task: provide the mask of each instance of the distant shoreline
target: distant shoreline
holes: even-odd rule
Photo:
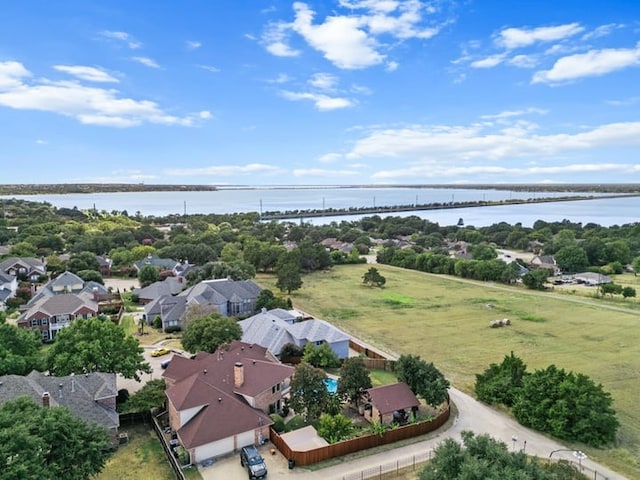
[[[640,192],[634,193],[591,196],[542,197],[538,198],[502,200],[496,201],[479,201],[436,203],[416,205],[404,205],[369,207],[356,207],[336,209],[332,208],[327,209],[297,210],[282,212],[264,212],[259,218],[264,221],[292,219],[357,215],[370,215],[414,211],[443,210],[465,208],[544,203],[593,200],[616,198],[640,197]]]
[[[391,184],[315,185],[199,185],[177,184],[140,184],[106,183],[102,184],[92,183],[66,183],[64,184],[8,184],[0,185],[0,195],[86,194],[99,193],[155,192],[192,192],[230,190],[298,190],[321,189],[397,189],[401,188],[426,189],[496,190],[523,192],[582,192],[605,193],[640,193],[640,184],[462,184]]]

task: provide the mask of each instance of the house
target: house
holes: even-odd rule
[[[60,377],[47,375],[33,370],[28,376],[8,375],[0,377],[0,404],[10,401],[22,396],[30,397],[44,408],[66,407],[75,415],[90,424],[96,424],[104,426],[109,432],[113,443],[117,445],[118,438],[119,416],[116,410],[116,404],[117,390],[115,373],[107,373],[95,372],[82,375],[72,375]]]
[[[319,345],[327,342],[339,359],[346,359],[349,354],[349,335],[323,320],[317,319],[309,319],[301,321],[291,312],[281,309],[275,309],[268,311],[264,309],[260,313],[239,322],[243,332],[242,341],[259,345],[268,349],[272,354],[279,356],[284,345],[291,343],[302,348],[308,343]]]
[[[138,297],[138,303],[142,304],[146,304],[161,297],[168,295],[176,295],[182,291],[183,291],[186,286],[184,278],[180,276],[178,277],[168,277],[164,280],[155,282],[143,288],[138,288],[133,290],[133,294]]]
[[[103,298],[110,295],[104,286],[95,282],[85,282],[78,276],[70,272],[64,272],[40,288],[27,304],[21,308],[22,312],[16,323],[18,327],[38,330],[43,340],[48,341],[54,340],[58,331],[70,325],[73,320],[80,318],[90,318],[98,315],[100,308],[100,303]]]
[[[591,272],[584,272],[573,275],[573,277],[576,282],[592,286],[600,285],[613,282],[609,276],[597,273]]]
[[[255,304],[261,288],[251,280],[235,281],[228,279],[216,279],[203,281],[183,291],[177,295],[165,294],[151,301],[145,305],[145,316],[150,324],[157,315],[162,319],[162,328],[181,328],[185,313],[190,307],[199,308],[204,311],[216,312],[223,316],[239,316],[251,314],[255,311]]]
[[[99,266],[99,270],[100,274],[104,277],[107,277],[111,275],[112,260],[109,258],[105,256],[96,255],[96,258],[98,262]]]
[[[0,271],[0,311],[6,310],[6,301],[11,298],[15,296],[17,289],[18,282],[16,277]]]
[[[138,273],[144,266],[150,265],[154,267],[159,270],[166,270],[173,271],[181,264],[175,260],[171,259],[161,258],[157,255],[150,255],[145,258],[134,263],[134,267]]]
[[[417,411],[421,403],[405,382],[398,382],[400,383],[385,385],[367,389],[365,393],[366,402],[365,407],[365,419],[371,422],[378,422],[384,424],[389,424],[395,422],[402,423],[407,421],[409,411]]]
[[[46,263],[35,258],[27,257],[11,257],[0,262],[0,272],[16,277],[34,282],[38,281],[40,277],[46,275]]]
[[[553,276],[561,275],[561,269],[559,268],[553,255],[537,255],[533,257],[529,265],[533,268],[537,268],[546,269],[551,271]]]
[[[163,375],[166,382],[167,409],[170,427],[176,434],[179,441],[188,452],[192,463],[234,452],[247,445],[264,443],[269,437],[269,427],[273,422],[267,414],[281,410],[284,397],[289,394],[294,368],[280,363],[265,348],[234,340],[226,349],[219,349],[215,354],[201,353],[190,359],[175,355]]]

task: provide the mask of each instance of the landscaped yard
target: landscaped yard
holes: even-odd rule
[[[387,281],[384,289],[362,286],[362,277],[369,265],[336,266],[330,271],[303,276],[303,288],[291,295],[295,307],[326,320],[382,349],[396,354],[411,353],[433,362],[447,376],[454,386],[472,394],[476,373],[480,373],[491,363],[498,363],[512,351],[524,360],[530,371],[553,364],[560,368],[588,375],[612,394],[621,425],[618,447],[605,450],[590,449],[580,446],[591,457],[632,478],[640,478],[640,418],[636,401],[640,393],[640,320],[636,302],[613,302],[467,281],[380,265],[376,266]],[[260,275],[257,280],[262,286],[276,291],[274,277]],[[489,322],[509,317],[511,326],[490,329]]]

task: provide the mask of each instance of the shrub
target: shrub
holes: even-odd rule
[[[284,431],[285,427],[285,423],[283,417],[278,414],[274,413],[270,415],[270,417],[274,423],[273,422],[272,428],[278,433],[280,433]]]

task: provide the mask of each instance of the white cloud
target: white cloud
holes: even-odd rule
[[[100,32],[100,35],[106,38],[111,40],[115,40],[126,43],[127,47],[131,49],[138,49],[142,47],[142,43],[134,39],[131,35],[126,32],[118,31],[109,31],[108,30]]]
[[[343,155],[338,153],[328,153],[318,158],[319,163],[334,163],[342,159],[343,159]]]
[[[324,94],[308,92],[301,92],[281,91],[280,93],[285,99],[293,101],[308,100],[314,102],[315,108],[321,111],[327,111],[351,107],[355,105],[354,101],[350,99],[341,97],[332,97]]]
[[[511,110],[503,111],[497,114],[491,114],[483,115],[479,118],[484,119],[503,119],[517,117],[530,114],[540,114],[542,115],[548,113],[547,110],[536,108],[526,108],[528,109],[515,110]]]
[[[327,73],[315,73],[308,81],[309,85],[317,89],[330,92],[335,90],[338,82],[338,78],[334,75]]]
[[[213,118],[212,112],[204,110],[206,111],[202,111],[198,112],[198,117],[202,119],[209,119]]]
[[[265,44],[267,51],[273,55],[281,57],[297,57],[301,52],[290,47],[287,42],[289,33],[290,25],[282,22],[269,24],[262,37],[262,42]]]
[[[112,76],[103,70],[99,68],[87,66],[56,65],[52,68],[67,73],[83,80],[94,82],[115,83],[119,83],[118,79]]]
[[[297,177],[314,177],[333,178],[337,178],[347,176],[354,176],[359,175],[359,172],[352,170],[333,170],[313,168],[308,168],[304,169],[294,169],[292,173]]]
[[[507,60],[507,64],[515,66],[521,68],[534,68],[538,64],[538,60],[536,56],[532,55],[517,55]]]
[[[584,27],[577,23],[571,23],[562,25],[547,27],[539,27],[530,29],[524,28],[507,28],[499,32],[495,38],[495,42],[500,46],[511,49],[526,47],[538,42],[547,42],[560,40],[571,37],[584,31]]]
[[[201,47],[202,45],[202,43],[198,41],[192,40],[187,40],[186,43],[187,49],[191,50],[195,50]]]
[[[599,26],[593,30],[584,34],[582,37],[583,40],[590,40],[599,38],[610,35],[615,29],[623,28],[625,26],[621,24],[611,23]]]
[[[281,84],[291,81],[291,77],[284,73],[280,73],[277,77],[267,80],[268,83]]]
[[[43,78],[32,80],[32,75],[20,62],[0,62],[0,106],[21,110],[30,110],[50,112],[76,119],[84,124],[118,127],[130,127],[146,123],[189,126],[196,124],[196,120],[205,118],[202,113],[180,117],[168,114],[154,102],[123,97],[118,90],[83,85],[77,81],[54,81]]]
[[[471,67],[476,68],[492,68],[502,63],[506,56],[504,53],[492,55],[483,59],[471,62]]]
[[[385,69],[386,71],[391,72],[395,71],[398,69],[399,65],[399,63],[395,61],[388,61],[386,64]]]
[[[562,167],[560,159],[573,155],[593,155],[599,149],[614,147],[620,149],[636,149],[640,147],[640,122],[614,123],[585,128],[577,132],[539,133],[535,125],[517,119],[509,124],[508,118],[519,117],[521,111],[499,113],[500,122],[494,126],[492,122],[458,126],[438,125],[418,125],[401,128],[375,128],[356,141],[346,158],[355,161],[366,158],[370,163],[377,159],[388,163],[392,158],[393,168],[382,170],[374,178],[387,178],[407,176],[408,169],[413,169],[413,174],[427,176],[443,176],[442,171],[457,172],[461,175],[468,175],[477,169],[486,171],[508,168],[500,165],[487,165],[493,162],[506,162],[510,164],[533,158],[542,163],[538,168]],[[620,163],[621,168],[637,168],[637,163],[630,166]]]
[[[199,64],[197,67],[204,70],[214,73],[219,73],[220,71],[221,70],[216,67],[208,65]]]
[[[132,60],[148,67],[157,69],[160,68],[160,65],[152,59],[147,57],[135,56],[137,57],[131,57],[131,61]]]
[[[376,51],[376,41],[361,29],[362,24],[359,18],[343,16],[328,16],[323,23],[314,25],[313,21],[315,13],[304,3],[294,2],[295,18],[291,28],[303,37],[311,47],[323,53],[326,59],[331,62],[339,68],[348,69],[360,69],[381,63],[386,57]]]
[[[224,176],[247,175],[259,174],[268,175],[274,175],[282,173],[282,169],[276,166],[258,163],[253,163],[244,165],[225,165],[196,168],[185,168],[165,169],[164,174],[171,176]]]
[[[49,143],[45,140],[41,139],[36,139],[35,143],[39,145],[46,145]]]
[[[536,72],[533,77],[532,83],[547,83],[551,84],[564,82],[586,77],[603,75],[626,68],[640,65],[640,45],[633,49],[611,49],[591,50],[585,53],[572,55],[558,59],[550,70],[544,70]]]

